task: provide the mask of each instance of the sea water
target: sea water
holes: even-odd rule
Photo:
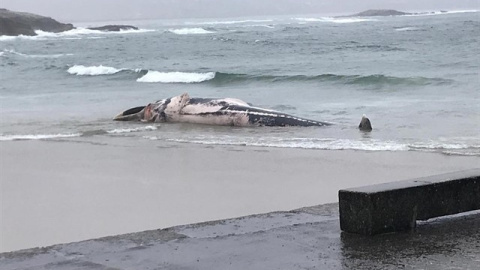
[[[81,28],[62,33],[38,32],[38,36],[0,37],[0,142],[14,140],[89,141],[100,141],[106,145],[119,136],[129,141],[144,140],[213,145],[233,145],[334,150],[350,149],[366,151],[426,151],[454,155],[480,155],[480,14],[477,10],[424,15],[362,18],[336,18],[311,15],[282,17],[122,22],[136,25],[142,29],[108,33]],[[332,122],[333,126],[304,128],[298,127],[220,127],[186,124],[115,122],[111,119],[121,111],[185,92],[194,97],[231,97],[241,99],[254,105],[316,120]],[[360,132],[357,127],[364,113],[372,120],[373,132]]]

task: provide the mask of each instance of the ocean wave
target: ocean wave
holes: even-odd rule
[[[480,156],[480,144],[478,138],[467,138],[469,139],[461,138],[452,138],[448,141],[444,140],[437,140],[439,141],[432,140],[424,142],[418,142],[410,144],[409,145],[410,150],[429,152],[437,152],[442,153],[448,155],[476,156]],[[453,142],[458,141],[459,142]]]
[[[83,76],[95,76],[119,74],[127,79],[131,77],[132,73],[136,73],[136,81],[146,83],[197,83],[207,81],[213,79],[216,73],[214,72],[201,73],[187,72],[163,72],[152,70],[122,68],[99,65],[100,66],[93,66],[75,65],[67,69],[68,74]]]
[[[216,32],[206,30],[202,28],[182,28],[178,29],[170,29],[167,31],[178,35],[188,35],[205,34],[211,34]]]
[[[119,72],[123,70],[121,69],[117,69],[113,67],[103,66],[104,65],[96,66],[92,66],[74,65],[67,70],[67,72],[73,75],[89,75],[87,76],[103,75],[114,74]]]
[[[23,35],[15,36],[8,36],[2,35],[4,36],[0,36],[0,42],[5,41],[5,42],[8,41],[13,41],[17,39],[35,39],[36,36],[27,36]]]
[[[196,22],[188,22],[185,24],[194,25],[228,25],[235,24],[254,23],[260,23],[273,22],[273,20],[269,19],[260,19],[258,20],[243,20],[223,21],[216,21]]]
[[[6,141],[29,140],[39,140],[58,139],[62,138],[83,137],[88,137],[100,135],[113,134],[111,135],[118,134],[138,132],[149,131],[154,131],[158,129],[158,126],[149,125],[145,126],[130,128],[120,128],[109,130],[100,129],[98,130],[90,130],[77,133],[69,133],[47,134],[16,134],[4,135],[0,134],[0,141]]]
[[[438,153],[448,155],[476,156],[480,156],[480,145],[470,145],[459,143],[437,141],[425,142],[417,142],[411,143],[398,141],[369,139],[362,139],[358,140],[354,139],[318,138],[292,138],[270,137],[249,137],[243,136],[239,137],[233,136],[211,136],[205,135],[203,136],[198,136],[178,138],[167,138],[160,136],[143,136],[144,139],[153,140],[158,140],[181,143],[185,143],[209,145],[246,146],[259,147],[292,148],[326,150],[350,150],[373,151],[414,151]]]
[[[446,11],[447,14],[465,13],[476,13],[480,12],[480,10],[453,10],[451,11]]]
[[[145,72],[141,69],[129,69],[123,68],[119,69],[112,67],[100,65],[98,66],[92,66],[74,65],[67,70],[68,73],[73,75],[88,76],[109,75],[118,73],[124,71],[128,71],[138,73],[140,73]]]
[[[335,23],[342,24],[351,23],[368,22],[377,21],[377,19],[367,18],[343,18],[325,17],[322,17],[318,18],[292,18],[295,20],[302,22],[320,22]]]
[[[442,10],[440,11],[424,12],[412,13],[414,14],[400,15],[403,16],[407,17],[426,16],[430,16],[441,15],[452,14],[471,13],[476,13],[480,11],[478,10],[452,10],[450,11]]]
[[[346,84],[367,85],[377,85],[381,84],[392,85],[419,85],[442,84],[450,83],[453,81],[440,78],[412,77],[396,77],[379,74],[367,75],[347,75],[325,74],[309,76],[305,75],[258,75],[236,74],[215,72],[215,78],[209,82],[220,84],[239,83],[260,81],[269,82],[316,82],[314,81],[323,82],[333,82]]]
[[[93,30],[86,28],[76,28],[71,30],[57,33],[41,31],[42,30],[36,30],[37,37],[52,37],[56,38],[61,37],[78,36],[89,35],[108,35],[129,34],[152,32],[156,30],[146,29],[140,29],[136,30],[132,29],[128,30],[112,31],[107,31]]]
[[[12,49],[4,49],[1,53],[0,55],[2,55],[5,53],[13,54],[16,55],[28,58],[57,58],[65,56],[71,56],[75,55],[70,53],[64,54],[26,54],[18,52]]]
[[[324,138],[320,139],[314,138],[285,138],[265,137],[261,138],[247,137],[238,138],[230,136],[208,137],[210,136],[200,136],[192,138],[169,138],[167,139],[154,136],[144,136],[143,138],[151,140],[164,140],[172,142],[187,143],[210,145],[224,145],[243,146],[264,147],[287,148],[315,149],[320,150],[352,150],[375,151],[408,151],[409,149],[407,145],[391,141],[380,141],[376,140],[364,141],[344,139]]]
[[[107,131],[108,134],[118,134],[135,132],[148,131],[153,131],[158,129],[157,126],[151,126],[151,125],[149,126],[133,128],[123,128],[115,129]]]
[[[158,83],[197,83],[205,81],[212,80],[215,76],[216,72],[198,73],[176,72],[167,72],[151,71],[147,71],[149,72],[142,77],[137,79],[137,82]]]
[[[354,44],[342,44],[342,46],[337,47],[336,50],[353,49],[365,50],[370,51],[406,51],[406,49],[399,47],[394,47],[387,45],[367,44],[358,44],[352,43]]]
[[[58,39],[79,39],[84,36],[99,35],[117,35],[130,34],[152,32],[157,30],[147,29],[129,30],[113,31],[109,32],[107,31],[93,30],[79,27],[71,30],[57,33],[43,31],[41,30],[37,30],[34,32],[38,35],[34,36],[26,36],[22,35],[16,36],[0,36],[0,41],[9,41],[17,39],[35,40]],[[93,38],[91,37],[85,37],[88,38]]]
[[[50,139],[65,138],[78,137],[82,135],[83,134],[77,133],[72,133],[68,134],[37,134],[17,135],[0,135],[0,141],[6,141],[25,140],[43,140]]]
[[[132,73],[136,74],[136,81],[144,83],[209,83],[219,85],[224,85],[254,82],[277,83],[300,82],[324,82],[359,85],[369,86],[382,85],[416,86],[429,85],[441,85],[454,83],[452,80],[440,78],[416,77],[401,77],[389,76],[381,74],[363,75],[347,75],[331,74],[309,75],[254,75],[234,73],[210,72],[196,73],[198,72],[166,72],[143,69],[118,68],[100,65],[98,66],[92,66],[74,65],[67,70],[68,73],[74,75],[88,76],[109,75],[120,73],[124,73],[125,79],[131,79]]]

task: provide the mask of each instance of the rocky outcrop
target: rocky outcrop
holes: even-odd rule
[[[5,9],[0,9],[0,36],[3,35],[13,36],[24,35],[32,36],[36,35],[35,30],[40,30],[48,32],[52,32],[56,33],[70,30],[74,28],[72,24],[67,24],[61,23],[51,18],[29,13],[23,12],[16,12]]]
[[[343,17],[365,17],[384,16],[393,16],[406,15],[410,15],[413,13],[408,13],[395,10],[389,10],[382,9],[378,10],[368,10],[358,13],[346,16]]]
[[[138,28],[134,26],[126,25],[108,25],[104,26],[98,27],[93,27],[87,28],[91,30],[96,30],[110,32],[116,32],[124,30],[138,30]]]

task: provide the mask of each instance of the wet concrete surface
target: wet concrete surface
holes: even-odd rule
[[[208,222],[96,239],[0,254],[0,269],[186,269],[480,269],[480,211],[450,217],[441,218],[419,223],[416,229],[410,232],[368,236],[357,235],[341,232],[339,225],[338,204],[327,204],[285,212],[276,212],[225,220]]]
[[[393,182],[341,190],[339,192],[340,218],[340,226],[342,231],[367,235],[373,235],[377,234],[411,230],[415,225],[417,220],[426,220],[437,217],[461,213],[480,209],[480,169],[467,170],[425,177]]]

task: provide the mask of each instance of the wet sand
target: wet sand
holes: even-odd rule
[[[127,143],[113,140],[107,145],[81,141],[13,141],[0,143],[0,210],[0,252],[36,247],[159,228],[282,210],[286,210],[338,201],[337,194],[339,189],[424,176],[478,167],[479,157],[466,157],[414,152],[381,152],[335,151],[218,146],[208,146],[188,144],[175,144],[158,141],[137,141]]]

